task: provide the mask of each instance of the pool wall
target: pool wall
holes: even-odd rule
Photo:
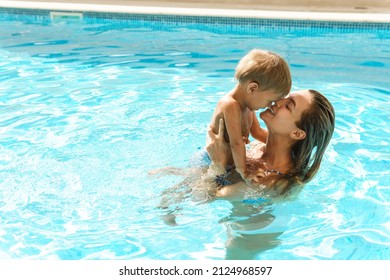
[[[290,6],[283,10],[269,10],[270,6],[252,6],[246,1],[241,5],[237,7],[220,3],[208,4],[204,9],[194,3],[183,7],[183,2],[177,2],[177,6],[169,5],[168,7],[167,2],[153,1],[140,2],[128,1],[115,1],[109,5],[105,4],[104,1],[95,0],[88,4],[80,3],[79,0],[64,0],[63,3],[56,3],[41,1],[0,1],[0,8],[36,9],[41,10],[82,12],[119,13],[163,15],[199,16],[222,17],[277,19],[303,20],[324,21],[364,22],[390,22],[390,8],[379,8],[373,12],[369,12],[372,10],[360,10],[363,12],[343,12],[340,9],[337,13],[331,12],[315,11],[311,11],[300,6],[299,10],[292,11]]]
[[[90,22],[105,20],[115,20],[117,25],[125,22],[134,21],[142,27],[149,26],[155,29],[164,28],[171,26],[184,26],[188,27],[192,24],[199,26],[203,24],[207,31],[212,31],[216,33],[250,34],[257,33],[261,30],[263,32],[270,30],[274,33],[276,26],[285,28],[280,32],[285,32],[290,28],[296,29],[300,27],[300,33],[312,33],[319,29],[323,32],[328,31],[339,33],[343,33],[360,29],[369,31],[373,29],[386,31],[390,29],[390,21],[359,21],[327,20],[299,18],[288,19],[276,18],[265,18],[237,17],[205,15],[162,14],[134,13],[90,11],[86,11],[75,9],[40,9],[24,8],[0,7],[0,20],[23,20],[31,17],[38,21],[50,23],[54,20],[53,13],[57,16],[64,12],[64,20],[77,20],[77,15],[82,16],[78,19]],[[70,17],[73,13],[75,18]],[[60,16],[57,20],[61,20]]]

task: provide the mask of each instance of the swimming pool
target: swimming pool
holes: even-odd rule
[[[99,14],[84,15],[82,21],[52,22],[46,11],[24,13],[0,8],[0,259],[144,259],[175,260],[249,258],[276,260],[295,259],[390,259],[390,192],[389,111],[390,29],[388,24],[333,23],[272,20],[218,19],[190,17],[123,15],[118,16]],[[221,201],[199,204],[188,198],[181,203],[176,227],[165,224],[157,207],[162,192],[180,182],[182,178],[173,175],[158,177],[148,175],[148,171],[168,166],[187,167],[194,155],[204,146],[206,128],[217,100],[234,85],[233,72],[237,61],[249,50],[255,47],[272,50],[282,55],[291,65],[294,89],[313,88],[325,94],[335,106],[337,117],[336,130],[319,174],[295,200],[269,205],[253,204],[244,206],[246,213],[237,214],[230,203]],[[241,232],[239,226],[246,223],[255,225],[253,231]],[[245,248],[247,244],[256,244],[255,253]]]

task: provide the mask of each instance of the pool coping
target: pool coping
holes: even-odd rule
[[[300,20],[311,21],[326,21],[349,22],[361,22],[384,23],[390,23],[390,13],[371,13],[321,12],[315,11],[311,12],[289,11],[252,10],[244,9],[194,8],[182,7],[150,6],[115,5],[99,4],[64,3],[58,2],[38,2],[16,1],[0,1],[0,8],[36,9],[59,11],[115,13],[141,14],[190,16],[223,17],[266,19]]]

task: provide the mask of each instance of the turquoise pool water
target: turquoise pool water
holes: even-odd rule
[[[176,260],[246,258],[278,260],[293,259],[362,259],[367,260],[390,259],[390,152],[389,148],[390,68],[390,30],[388,25],[372,27],[348,25],[272,22],[243,23],[182,21],[172,18],[115,20],[86,17],[80,22],[51,22],[48,16],[20,15],[0,10],[0,259],[143,259]],[[313,88],[325,94],[334,105],[337,115],[336,130],[319,174],[296,199],[269,205],[251,204],[233,206],[224,200],[200,204],[188,198],[181,202],[176,226],[168,225],[161,220],[162,211],[157,208],[162,192],[180,182],[182,178],[174,175],[158,177],[148,175],[148,171],[169,166],[187,167],[194,155],[204,146],[206,128],[217,100],[234,86],[233,73],[237,61],[252,48],[270,49],[283,55],[291,66],[294,89]],[[252,225],[252,230],[240,231],[240,225]]]

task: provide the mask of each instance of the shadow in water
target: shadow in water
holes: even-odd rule
[[[226,248],[226,252],[225,259],[232,260],[249,260],[256,259],[259,254],[267,250],[274,248],[280,244],[280,240],[277,238],[284,232],[280,231],[270,232],[269,227],[275,219],[275,217],[272,213],[272,209],[258,205],[250,205],[241,202],[239,203],[233,203],[232,213],[227,217],[220,221],[222,223],[226,226],[227,234],[227,240],[225,244]]]

